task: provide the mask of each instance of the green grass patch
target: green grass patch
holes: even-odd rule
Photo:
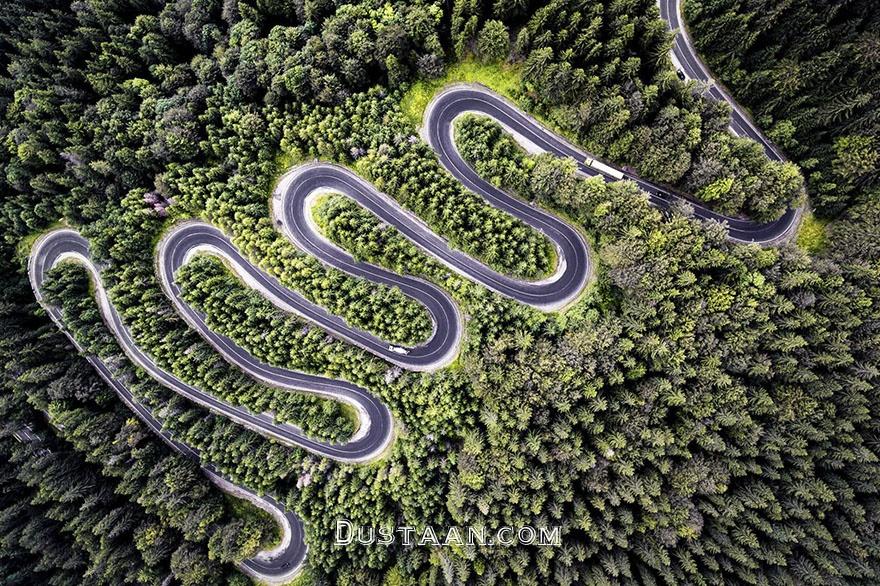
[[[825,249],[828,243],[828,237],[826,228],[827,221],[816,218],[812,213],[807,212],[798,231],[796,242],[798,246],[811,254],[815,254],[819,253]]]
[[[20,239],[16,247],[15,257],[20,260],[25,261],[29,258],[32,249],[36,241],[42,236],[58,229],[71,227],[66,220],[62,219],[55,222],[43,229],[29,234]]]
[[[401,101],[401,109],[414,126],[418,127],[421,123],[427,105],[438,91],[445,86],[452,83],[480,83],[510,99],[521,86],[522,81],[521,64],[501,63],[484,63],[469,55],[462,60],[449,66],[442,77],[431,79],[423,79],[416,82],[407,90]]]
[[[276,172],[272,179],[272,188],[277,183],[281,176],[294,166],[307,162],[309,159],[304,155],[295,151],[288,151],[282,150],[275,156]]]

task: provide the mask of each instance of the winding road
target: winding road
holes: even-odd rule
[[[501,124],[527,150],[540,151],[574,159],[581,174],[588,176],[599,176],[610,182],[620,179],[587,165],[584,161],[594,157],[554,133],[510,102],[488,89],[471,85],[454,85],[437,95],[427,109],[423,128],[428,141],[437,153],[442,164],[461,182],[497,206],[522,219],[551,237],[558,244],[572,229],[566,225],[559,233],[555,226],[548,230],[540,228],[537,219],[547,215],[519,200],[514,200],[496,188],[484,182],[463,159],[456,149],[452,131],[455,119],[465,114],[474,113],[488,116]],[[647,193],[650,203],[661,209],[667,209],[673,202],[685,201],[693,208],[695,217],[727,225],[728,239],[742,243],[773,244],[788,238],[798,226],[800,210],[789,210],[777,220],[767,223],[759,223],[746,219],[724,216],[695,201],[672,192],[668,188],[643,179],[626,170],[606,165],[622,174],[623,178],[636,183],[641,190]],[[588,258],[581,265],[577,250],[570,257],[581,266],[588,266]],[[548,216],[557,223],[561,223],[558,219]]]
[[[56,230],[41,237],[35,242],[28,264],[29,278],[36,297],[51,318],[121,399],[145,424],[174,450],[200,464],[201,460],[198,451],[174,439],[149,409],[137,400],[123,383],[119,381],[111,367],[97,356],[89,355],[65,327],[61,310],[44,302],[42,287],[50,269],[61,261],[70,260],[80,263],[89,271],[96,288],[96,297],[105,322],[128,355],[141,366],[153,362],[135,346],[105,291],[98,270],[90,260],[87,241],[74,230]],[[201,465],[204,474],[224,491],[249,501],[266,511],[276,519],[282,532],[282,539],[278,547],[258,554],[238,565],[241,570],[258,579],[273,583],[283,583],[293,578],[301,569],[307,552],[302,521],[292,512],[285,511],[282,505],[271,495],[258,495],[243,487],[230,482],[217,473],[212,464]],[[165,372],[160,371],[163,376],[173,378]],[[152,376],[159,374],[148,369]]]
[[[102,315],[128,357],[162,385],[198,404],[274,440],[352,465],[379,458],[393,440],[394,420],[388,408],[365,389],[348,382],[303,373],[263,363],[228,338],[209,329],[203,315],[183,301],[175,275],[195,254],[205,253],[221,257],[243,281],[284,311],[298,314],[334,335],[408,370],[429,371],[448,366],[457,356],[463,333],[462,316],[448,293],[431,283],[360,261],[325,238],[313,223],[310,211],[314,197],[325,192],[343,193],[393,227],[429,255],[457,273],[503,295],[545,311],[558,311],[573,302],[583,291],[591,273],[589,248],[580,232],[561,219],[508,194],[482,179],[459,154],[453,136],[454,121],[467,112],[491,116],[525,146],[576,160],[580,173],[612,181],[620,179],[584,163],[591,156],[553,133],[505,99],[482,87],[456,85],[439,92],[426,109],[422,132],[443,165],[463,186],[545,235],[556,247],[558,262],[554,275],[540,281],[523,281],[501,274],[451,246],[417,217],[344,167],[323,163],[300,165],[281,178],[273,195],[272,210],[277,226],[298,248],[330,266],[378,284],[395,287],[427,308],[433,325],[431,336],[424,343],[404,349],[350,325],[288,288],[244,257],[224,232],[203,222],[191,221],[175,225],[157,245],[158,278],[179,314],[233,365],[268,385],[296,392],[307,392],[347,403],[355,409],[359,422],[355,435],[343,443],[322,442],[309,437],[293,424],[277,423],[271,413],[257,413],[222,400],[164,370],[136,344],[103,287],[100,272],[90,258],[88,242],[75,230],[59,229],[44,235],[34,244],[29,261],[29,275],[37,299],[43,303],[42,286],[51,267],[70,259],[83,264],[91,273]],[[222,478],[209,464],[204,472],[223,489],[250,500],[276,517],[285,533],[280,546],[241,563],[240,568],[256,578],[276,584],[288,580],[300,570],[307,553],[302,522],[270,495],[259,496]],[[772,244],[789,236],[797,225],[800,210],[791,210],[775,222],[764,224],[722,216],[688,199],[696,217],[725,223],[733,241]],[[199,461],[199,453],[171,437],[158,419],[119,382],[111,368],[95,355],[86,358],[134,412],[177,451]],[[724,91],[713,85],[708,96],[731,103],[733,110],[732,132],[758,140],[772,159],[783,158]],[[672,59],[688,77],[711,83],[711,78],[685,35],[676,38]],[[608,167],[645,190],[652,204],[664,209],[682,196],[616,168]],[[671,29],[681,29],[678,0],[660,0],[661,13]],[[64,327],[60,309],[43,304],[51,317],[81,349]]]
[[[673,63],[686,79],[698,81],[706,85],[708,89],[704,94],[707,98],[726,103],[731,107],[731,118],[730,131],[737,136],[751,139],[761,145],[767,157],[772,160],[781,162],[787,160],[782,153],[755,125],[748,114],[712,76],[708,68],[701,59],[688,33],[682,17],[682,0],[658,0],[661,18],[666,22],[668,28],[676,33],[671,54]],[[762,225],[753,223],[747,220],[726,218],[711,212],[700,216],[727,222],[731,239],[742,242],[754,242],[762,244],[775,244],[783,241],[792,236],[799,225],[804,208],[800,207],[787,210],[785,214],[775,221]]]

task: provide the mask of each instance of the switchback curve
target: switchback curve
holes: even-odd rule
[[[686,201],[692,207],[697,218],[714,221],[726,225],[729,239],[741,243],[774,244],[789,237],[797,227],[800,217],[801,208],[787,210],[784,215],[772,222],[759,223],[746,219],[724,216],[691,199],[686,199],[663,186],[647,181],[628,171],[608,165],[603,166],[614,171],[614,175],[596,169],[585,163],[592,156],[551,131],[509,101],[485,87],[473,84],[458,84],[449,87],[436,95],[426,109],[423,127],[428,142],[437,153],[443,166],[457,179],[492,202],[536,227],[529,219],[543,212],[505,195],[503,191],[480,178],[458,152],[453,135],[455,119],[467,113],[476,113],[488,116],[503,126],[520,144],[562,157],[569,157],[575,160],[579,173],[588,176],[598,176],[610,182],[624,179],[632,181],[647,194],[651,204],[665,210],[675,201]]]
[[[461,183],[484,198],[493,206],[502,209],[547,236],[556,248],[558,261],[554,275],[539,281],[527,281],[501,274],[462,252],[454,249],[422,221],[391,198],[343,167],[322,163],[315,163],[295,168],[282,179],[274,205],[276,217],[281,220],[286,233],[300,247],[327,263],[359,276],[372,280],[377,268],[366,263],[353,263],[351,256],[323,238],[308,218],[308,199],[313,194],[324,190],[343,193],[393,227],[429,255],[454,271],[492,290],[525,304],[546,311],[560,310],[578,296],[586,284],[590,273],[590,259],[587,245],[583,237],[576,229],[557,217],[527,204],[479,178]],[[401,285],[399,276],[380,268],[397,287]]]

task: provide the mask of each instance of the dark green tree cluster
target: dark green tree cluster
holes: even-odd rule
[[[880,232],[880,192],[876,191],[868,195],[867,201],[851,208],[837,221],[831,224],[830,231],[830,239],[833,244],[829,254],[843,260],[855,257],[869,263],[877,263],[880,259],[880,241],[877,237]]]
[[[349,3],[286,1],[269,3],[226,2],[232,8],[224,12],[225,19],[230,23],[229,54],[224,60],[231,70],[229,90],[236,101],[257,101],[261,98],[270,103],[281,103],[287,100],[328,103],[339,102],[354,91],[363,90],[381,81],[394,88],[417,74],[434,75],[441,72],[444,52],[438,33],[443,12],[440,3],[428,1],[396,2],[370,1]]]
[[[24,586],[37,583],[60,585],[75,585],[80,583],[88,563],[88,555],[69,533],[65,532],[60,520],[50,518],[48,514],[53,503],[51,499],[36,500],[36,490],[20,479],[21,466],[28,463],[28,455],[12,438],[10,429],[4,429],[4,437],[0,442],[3,458],[0,462],[0,528],[2,532],[0,560],[0,574],[7,585]]]
[[[159,584],[168,570],[169,554],[174,548],[175,535],[164,531],[158,519],[147,514],[134,502],[114,494],[115,483],[85,462],[81,456],[52,442],[36,447],[21,448],[11,437],[5,440],[9,449],[5,455],[7,472],[23,484],[17,500],[7,504],[3,513],[7,520],[7,536],[13,549],[21,547],[40,557],[58,555],[62,559],[47,561],[48,568],[58,566],[79,572],[79,578],[88,577],[96,583],[107,584],[136,582]],[[46,543],[46,551],[41,553],[41,535],[51,536],[58,529],[73,543],[68,552],[58,547],[60,539]],[[25,516],[29,504],[38,509]]]
[[[640,175],[679,188],[724,213],[734,215],[744,214],[758,220],[770,220],[780,216],[788,206],[798,204],[803,196],[803,180],[795,164],[769,162],[756,142],[732,137],[728,132],[729,112],[726,105],[701,98],[694,88],[680,82],[667,57],[672,42],[663,23],[658,17],[656,2],[649,0],[613,1],[584,0],[576,2],[553,0],[530,8],[527,19],[518,3],[496,2],[491,7],[492,16],[508,23],[515,36],[514,57],[522,62],[524,102],[578,141],[591,154],[633,167]],[[476,39],[477,49],[485,43],[493,22],[489,20]]]
[[[487,117],[470,114],[457,120],[454,129],[454,136],[457,147],[465,160],[484,178],[497,187],[508,189],[517,194],[524,194],[531,178],[530,172],[534,161],[530,158],[525,157],[523,151],[513,140],[506,136],[502,128],[496,123]],[[549,177],[546,193],[555,188],[559,178]]]
[[[836,215],[852,204],[864,200],[867,189],[880,183],[880,17],[875,1],[867,0],[819,3],[799,0],[782,4],[765,1],[715,0],[696,0],[685,3],[685,14],[696,45],[705,56],[713,71],[754,113],[759,124],[768,130],[768,135],[798,161],[806,173],[814,196],[811,203],[823,214]]]
[[[841,254],[838,259],[811,259],[795,249],[771,250],[727,245],[720,229],[697,224],[676,210],[667,221],[627,184],[578,179],[564,162],[544,157],[533,162],[524,194],[532,192],[535,177],[557,176],[556,190],[532,195],[574,214],[599,236],[599,253],[605,264],[603,306],[586,305],[570,316],[563,330],[536,333],[511,332],[467,365],[482,405],[481,428],[464,433],[458,476],[451,482],[450,505],[457,522],[497,524],[562,524],[565,546],[556,553],[486,550],[494,580],[524,583],[800,583],[871,584],[880,579],[880,559],[873,545],[878,467],[876,448],[878,335],[880,328],[876,263]],[[454,574],[474,578],[473,560],[450,556]],[[854,214],[850,234],[869,228],[874,217],[866,210]],[[494,145],[489,152],[511,152],[512,148]]]
[[[2,546],[0,577],[8,584],[163,584],[170,576],[183,584],[241,584],[243,577],[226,564],[250,556],[277,531],[272,520],[253,515],[237,518],[231,506],[190,461],[175,453],[131,414],[53,325],[33,316],[24,298],[32,296],[24,281],[8,280],[0,319],[5,333],[0,354],[4,366],[0,402],[0,449],[3,463]],[[222,544],[214,536],[240,529],[255,541]],[[37,436],[12,436],[26,425]],[[89,332],[78,331],[84,342],[90,339]]]

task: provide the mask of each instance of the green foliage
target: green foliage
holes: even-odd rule
[[[703,187],[697,192],[697,196],[703,201],[710,202],[724,199],[730,192],[733,186],[734,180],[732,177],[717,179],[717,180]]]
[[[695,43],[707,59],[714,73],[729,86],[737,97],[754,112],[757,120],[784,149],[807,170],[814,208],[823,216],[836,215],[855,203],[864,201],[865,189],[876,185],[880,174],[880,160],[876,144],[880,125],[880,103],[877,98],[880,81],[876,39],[880,31],[880,19],[874,1],[865,0],[827,5],[801,0],[781,4],[769,1],[742,2],[738,0],[689,0],[684,7]]]
[[[876,237],[880,229],[880,192],[875,191],[868,194],[864,203],[850,209],[839,219],[831,223],[828,227],[829,240],[831,249],[830,253],[839,260],[844,261],[859,260],[870,264],[880,262],[880,240]]]
[[[406,90],[400,102],[401,110],[412,127],[421,126],[426,107],[437,92],[445,86],[454,83],[479,83],[500,94],[511,97],[519,90],[521,83],[521,66],[516,63],[483,63],[470,56],[466,57],[449,65],[441,77],[434,79],[419,79]]]
[[[508,55],[510,51],[510,43],[508,30],[504,24],[497,20],[488,20],[484,24],[479,34],[477,45],[477,53],[484,62],[494,62],[504,60]]]
[[[404,238],[392,227],[382,223],[376,218],[361,208],[350,199],[340,194],[329,194],[317,202],[312,211],[316,223],[324,235],[336,244],[360,258],[389,268],[397,272],[430,275],[432,279],[439,280],[449,289],[456,290],[464,286],[462,281],[450,273],[449,269],[437,261],[421,252],[409,241]]]
[[[350,348],[343,343],[329,339],[325,332],[292,315],[283,314],[256,292],[247,288],[225,268],[219,259],[201,255],[182,268],[179,276],[182,293],[186,302],[205,314],[210,328],[231,338],[260,360],[295,370],[320,373],[333,377],[339,377],[366,384],[377,384],[387,366],[376,360],[370,360],[364,352]],[[333,440],[342,440],[353,432],[353,421],[343,416],[338,403],[310,397],[309,401],[316,406],[310,416],[325,419],[319,425],[313,424],[309,427],[335,430]],[[252,332],[264,332],[263,336],[254,336]]]
[[[729,113],[726,105],[702,99],[679,80],[666,58],[670,45],[664,23],[656,18],[656,3],[645,0],[624,3],[587,0],[573,3],[557,0],[538,8],[528,20],[518,49],[523,55],[524,104],[576,139],[590,153],[633,167],[640,175],[678,187],[697,196],[707,195],[706,204],[728,215],[744,214],[762,222],[779,217],[791,205],[798,205],[803,196],[803,181],[795,165],[768,162],[758,144],[732,138],[728,133]],[[732,181],[731,188],[723,194],[716,188]]]
[[[457,120],[454,129],[456,144],[463,156],[477,171],[481,176],[497,187],[507,187],[519,192],[524,189],[529,180],[529,169],[524,166],[526,159],[518,145],[507,137],[500,126],[490,119],[482,116],[469,114]],[[555,187],[556,183],[551,179],[547,185]]]
[[[263,537],[263,542],[257,545],[270,547],[271,548],[276,546],[280,543],[282,535],[281,528],[275,521],[270,513],[258,507],[249,501],[229,494],[224,494],[225,499],[229,507],[235,518],[243,521],[250,526],[261,526],[264,528],[270,528]],[[240,556],[234,559],[242,559]]]
[[[451,13],[451,27],[452,47],[456,56],[460,58],[464,57],[471,49],[478,30],[480,14],[483,8],[483,3],[479,0],[454,0]]]
[[[569,161],[527,156],[497,126],[479,118],[464,118],[455,130],[463,153],[486,179],[576,221],[593,240],[599,281],[587,297],[562,315],[544,315],[497,296],[451,273],[346,197],[331,194],[313,212],[326,236],[365,260],[431,280],[451,291],[467,319],[466,343],[454,367],[438,373],[403,373],[277,310],[248,289],[213,258],[197,258],[179,275],[186,295],[215,328],[267,361],[358,381],[389,403],[400,429],[388,457],[370,466],[341,465],[281,446],[172,395],[126,361],[102,324],[81,271],[62,265],[50,290],[78,341],[105,357],[140,401],[161,416],[165,429],[235,481],[280,496],[306,520],[311,582],[332,584],[433,583],[530,584],[877,584],[880,574],[876,542],[878,467],[878,279],[874,37],[877,14],[869,1],[829,6],[800,1],[777,5],[687,1],[695,36],[722,77],[754,110],[760,124],[806,169],[822,210],[850,209],[828,228],[827,248],[811,257],[794,248],[766,249],[729,244],[718,227],[697,224],[676,208],[664,217],[632,183],[580,179]],[[769,164],[755,145],[728,137],[726,107],[704,100],[677,79],[666,58],[671,43],[652,0],[539,2],[456,0],[447,12],[439,2],[77,2],[12,2],[0,19],[0,226],[2,230],[0,449],[0,574],[4,582],[25,584],[138,583],[242,583],[226,562],[247,554],[275,533],[249,515],[240,520],[207,481],[136,420],[36,308],[21,264],[11,261],[17,239],[62,219],[88,235],[113,297],[138,344],[167,369],[252,409],[275,409],[322,437],[341,438],[351,432],[351,418],[335,404],[259,386],[232,369],[178,317],[156,280],[151,251],[170,219],[200,216],[225,229],[249,258],[326,309],[392,339],[418,340],[430,326],[422,308],[393,290],[368,286],[297,252],[272,224],[267,207],[281,150],[297,160],[319,157],[353,166],[460,248],[506,272],[536,279],[553,268],[547,241],[457,186],[413,133],[433,92],[449,81],[479,81],[522,104],[592,152],[714,201],[723,211],[770,219],[802,194],[796,166]],[[342,516],[364,525],[561,525],[562,548],[429,548],[335,547],[333,522]],[[444,54],[489,56],[480,38],[501,56],[501,29],[514,38],[510,64],[485,64],[467,57],[444,69]],[[52,453],[7,437],[23,421],[32,423]]]
[[[193,586],[201,584],[216,583],[219,577],[216,567],[209,558],[203,547],[185,542],[182,546],[176,550],[172,557],[171,566],[174,573],[184,586]]]
[[[565,162],[541,156],[530,172],[548,176],[540,167],[558,165],[559,189],[542,193],[545,203],[567,210],[600,235],[599,254],[605,263],[605,303],[575,312],[561,332],[504,335],[466,365],[482,407],[480,429],[466,433],[448,503],[458,524],[563,523],[564,543],[604,566],[598,575],[593,565],[552,552],[546,556],[487,549],[478,554],[493,571],[525,583],[579,583],[599,575],[612,583],[619,574],[677,583],[739,581],[781,583],[814,580],[842,571],[847,583],[869,583],[877,578],[877,560],[862,548],[870,534],[848,529],[861,524],[874,492],[860,479],[880,474],[873,454],[861,457],[873,437],[876,374],[862,378],[864,361],[875,362],[877,266],[856,265],[842,255],[843,264],[814,263],[791,248],[779,251],[726,245],[721,230],[699,226],[674,211],[666,221],[626,184],[576,178]],[[851,234],[870,229],[873,210],[854,216]],[[519,152],[509,159],[486,163],[489,167],[525,165]],[[474,565],[453,560],[462,576],[475,580]],[[850,384],[858,377],[866,394],[854,400]],[[508,146],[494,144],[483,152],[512,152]],[[851,341],[842,346],[834,342],[840,335]],[[791,530],[805,541],[789,541]],[[497,141],[512,141],[495,131]],[[853,432],[841,437],[840,425]],[[831,488],[847,486],[845,494]]]
[[[880,161],[880,150],[878,150],[875,137],[854,135],[856,136],[842,136],[835,139],[834,146],[835,158],[832,163],[834,172],[842,178],[846,178],[850,183],[858,183],[870,174],[875,171]]]

